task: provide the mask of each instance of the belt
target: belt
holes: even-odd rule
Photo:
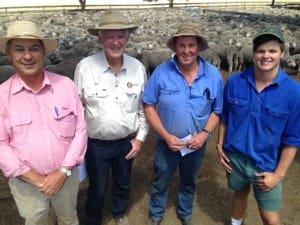
[[[138,132],[134,132],[130,134],[126,137],[124,138],[131,138],[132,139],[136,137],[137,133]]]
[[[132,139],[136,137],[137,132],[132,132],[134,133],[131,133],[125,137],[117,139],[108,140],[104,140],[100,139],[88,138],[91,140],[98,141],[107,142],[111,142],[120,141],[128,139]]]

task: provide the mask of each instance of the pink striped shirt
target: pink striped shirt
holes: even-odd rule
[[[60,75],[45,71],[45,78],[41,90],[36,93],[33,91],[15,74],[0,86],[0,168],[6,177],[13,177],[21,175],[27,172],[31,169],[45,175],[57,170],[62,166],[74,166],[78,165],[83,161],[86,149],[87,138],[83,107],[78,96],[76,88],[72,81],[68,78]]]

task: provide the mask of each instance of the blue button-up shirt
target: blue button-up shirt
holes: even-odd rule
[[[300,146],[300,85],[280,69],[278,74],[274,82],[259,93],[257,91],[254,76],[254,69],[252,68],[230,77],[225,86],[224,93],[224,103],[223,112],[221,118],[227,127],[227,131],[224,146],[225,150],[231,152],[239,152],[251,158],[255,161],[257,167],[265,171],[274,172],[280,159],[281,150],[282,146]]]
[[[211,112],[218,114],[222,112],[223,84],[222,76],[217,68],[203,60],[202,58],[199,58],[199,70],[192,86],[189,86],[186,80],[178,67],[176,56],[174,58],[158,66],[154,71],[146,85],[143,98],[143,103],[150,105],[158,105],[158,114],[164,126],[168,131],[170,133],[180,138],[200,132],[207,122],[208,119]]]

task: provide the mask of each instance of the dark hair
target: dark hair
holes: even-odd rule
[[[11,39],[7,41],[6,46],[6,53],[10,47],[12,40],[16,40],[15,39]],[[41,44],[42,48],[46,49],[46,48],[43,41],[41,40],[39,40],[40,44]]]
[[[275,40],[276,41],[280,44],[280,47],[283,52],[285,50],[285,46],[283,42],[278,38],[273,35],[265,34],[267,35],[263,35],[255,39],[255,41],[253,41],[253,52],[255,52],[259,46],[267,42]]]

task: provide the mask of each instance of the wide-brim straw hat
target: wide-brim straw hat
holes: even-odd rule
[[[91,34],[95,36],[98,36],[98,32],[101,30],[129,30],[129,32],[131,32],[137,29],[139,27],[136,25],[128,23],[126,19],[120,12],[111,10],[107,10],[109,11],[104,12],[102,16],[100,18],[100,24],[95,28],[89,28],[88,31]]]
[[[202,51],[208,48],[208,44],[206,39],[201,35],[200,28],[198,24],[193,22],[183,22],[179,27],[176,33],[167,41],[167,45],[171,50],[175,52],[175,41],[176,37],[185,36],[193,36],[197,37],[200,44],[201,48],[200,50]]]
[[[58,47],[58,42],[56,39],[44,38],[42,37],[42,33],[39,27],[35,22],[31,21],[19,20],[21,21],[17,21],[9,23],[7,27],[7,36],[5,37],[0,37],[0,52],[4,52],[5,54],[7,42],[13,39],[37,39],[42,41],[45,47],[45,49],[47,53],[52,51]]]

